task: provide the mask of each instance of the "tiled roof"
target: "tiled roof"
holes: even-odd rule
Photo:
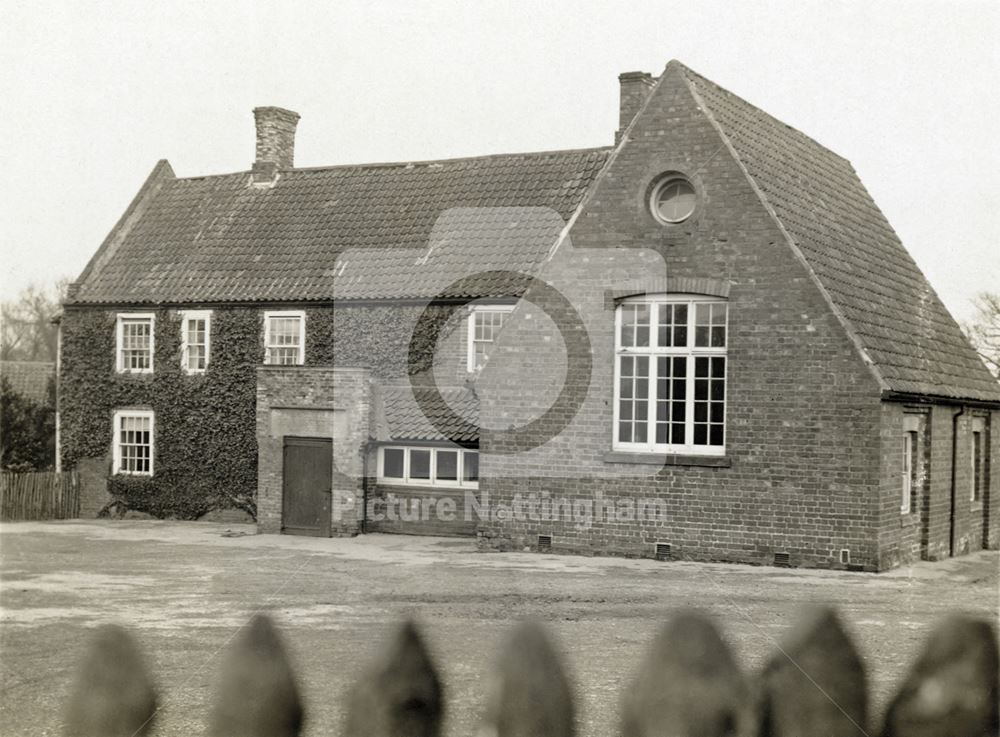
[[[404,164],[368,165],[282,171],[274,187],[250,186],[250,172],[179,180],[162,161],[81,276],[69,302],[116,304],[226,302],[283,302],[338,299],[514,296],[522,285],[491,274],[449,290],[450,283],[475,272],[507,271],[533,273],[607,161],[611,148],[597,148]],[[999,401],[1000,390],[865,189],[850,163],[802,134],[674,61],[667,68],[678,69],[741,163],[763,200],[807,264],[886,391]]]
[[[44,403],[48,397],[48,383],[54,375],[55,364],[51,362],[19,361],[0,361],[0,374],[9,384],[13,392],[39,403]]]
[[[81,278],[72,301],[79,303],[157,303],[326,300],[333,298],[431,297],[455,278],[492,269],[529,271],[546,254],[605,162],[610,149],[594,149],[493,156],[425,163],[351,166],[283,171],[273,187],[249,186],[249,172],[200,178],[175,179],[163,161]],[[489,280],[471,285],[480,297],[508,293],[507,285]]]
[[[430,390],[403,385],[380,387],[377,393],[376,424],[375,434],[378,441],[449,440],[456,443],[473,443],[479,440],[478,418],[479,414],[478,399],[472,391],[463,387],[442,387],[439,394]],[[422,394],[425,401],[423,408],[417,401],[416,392]]]
[[[850,162],[801,133],[690,70],[678,65],[775,215],[808,264],[890,391],[1000,401],[1000,386],[982,364],[961,331],[864,187]]]

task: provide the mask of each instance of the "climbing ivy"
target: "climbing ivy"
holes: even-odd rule
[[[384,304],[346,307],[338,307],[335,314],[332,309],[315,309],[307,312],[307,343],[306,360],[308,364],[333,366],[336,353],[338,366],[370,368],[375,376],[382,379],[399,377],[429,369],[432,365],[435,347],[428,338],[419,335],[414,343],[414,362],[408,365],[408,354],[412,329],[425,307],[421,306]],[[432,320],[444,322],[455,311],[455,306],[433,305],[425,308]]]
[[[206,373],[187,376],[180,367],[180,315],[174,310],[155,310],[154,372],[150,374],[118,374],[115,370],[115,325],[117,310],[69,308],[63,316],[60,401],[62,463],[68,468],[83,458],[106,458],[110,469],[113,412],[122,408],[152,409],[155,413],[154,476],[110,476],[107,487],[119,509],[145,512],[155,516],[194,519],[213,509],[240,508],[256,516],[257,458],[256,427],[256,368],[262,361],[263,310],[255,307],[214,309],[211,328],[211,357]],[[306,364],[313,366],[333,366],[336,354],[338,367],[369,367],[378,378],[396,377],[431,366],[434,346],[416,341],[416,362],[407,367],[410,332],[421,307],[381,306],[337,307],[318,307],[307,309]],[[432,314],[444,320],[454,308],[430,307]]]
[[[154,374],[141,375],[115,373],[115,311],[74,309],[66,311],[62,326],[62,362],[60,408],[63,463],[70,466],[84,457],[110,458],[113,412],[121,408],[147,408],[156,412],[154,477],[111,476],[108,488],[118,506],[159,516],[193,519],[210,510],[237,507],[256,514],[255,367],[260,351],[258,314],[248,309],[215,310],[211,333],[211,360],[205,375],[185,375],[180,368],[180,316],[169,310],[155,311]]]

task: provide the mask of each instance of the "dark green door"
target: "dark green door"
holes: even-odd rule
[[[284,440],[283,457],[283,489],[282,532],[286,534],[308,535],[330,537],[331,530],[332,439],[292,437],[286,436]]]

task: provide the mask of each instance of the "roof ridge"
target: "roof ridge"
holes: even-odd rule
[[[295,167],[278,171],[292,174],[357,169],[400,169],[494,159],[506,159],[604,152],[612,150],[614,146],[597,146],[576,148],[521,152],[486,154],[452,158],[421,160],[324,165],[312,167]],[[196,175],[176,178],[177,181],[199,181],[214,178],[230,177],[251,174],[251,169],[221,174]]]
[[[668,66],[675,63],[690,82],[692,77],[697,81],[703,82],[713,87],[720,92],[733,98],[757,113],[786,128],[827,152],[840,159],[852,167],[850,160],[817,140],[813,137],[794,126],[789,124],[749,101],[745,98],[733,92],[678,61],[673,59]]]

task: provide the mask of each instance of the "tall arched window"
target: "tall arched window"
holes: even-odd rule
[[[722,455],[725,450],[727,302],[717,297],[669,294],[634,297],[623,300],[616,309],[616,349],[613,447],[619,450]]]

